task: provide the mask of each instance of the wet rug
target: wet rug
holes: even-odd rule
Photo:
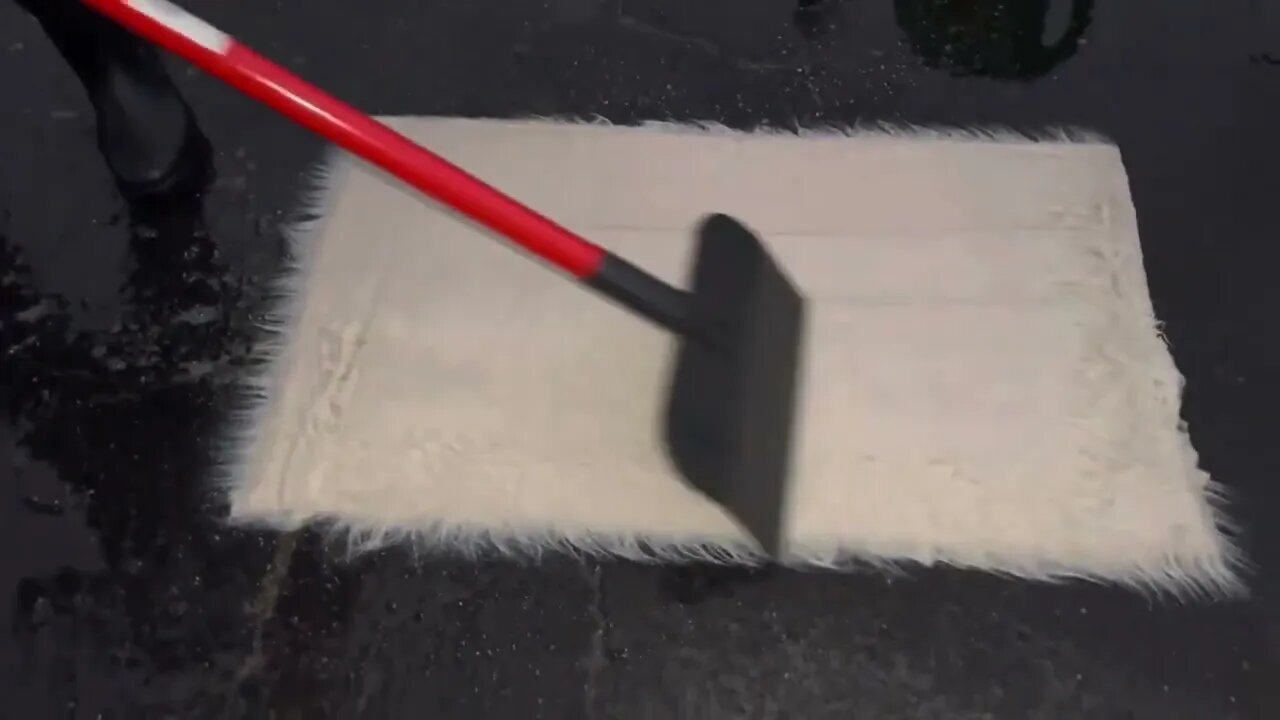
[[[786,563],[839,568],[942,563],[1034,579],[1084,578],[1179,594],[1222,595],[1241,589],[1218,488],[1202,470],[1179,414],[1181,383],[1149,301],[1135,216],[1120,148],[1086,133],[1055,131],[1033,138],[998,132],[879,128],[738,132],[715,126],[656,124],[625,128],[585,122],[389,117],[398,130],[576,231],[674,283],[684,282],[695,223],[706,212],[727,212],[756,230],[809,299],[810,313],[795,472],[786,503]],[[593,553],[660,561],[757,562],[756,550],[726,513],[682,482],[663,449],[660,424],[675,342],[667,334],[596,297],[364,164],[335,151],[318,173],[270,313],[261,367],[230,430],[224,477],[235,521],[284,528],[323,523],[364,549],[400,541],[429,552],[528,556],[548,551]]]

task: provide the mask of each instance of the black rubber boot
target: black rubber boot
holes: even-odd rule
[[[211,149],[192,112],[167,73],[158,50],[75,0],[16,0],[33,15],[80,80],[96,113],[98,146],[122,194],[131,200],[145,200],[174,193],[200,191],[212,180]]]

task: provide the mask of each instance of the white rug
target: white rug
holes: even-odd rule
[[[399,130],[548,215],[669,280],[683,284],[693,225],[706,211],[730,212],[760,233],[810,300],[810,334],[795,475],[786,510],[787,562],[800,565],[943,563],[1038,579],[1079,577],[1180,594],[1240,591],[1236,556],[1217,508],[1218,489],[1202,471],[1179,419],[1180,379],[1152,315],[1122,154],[1103,140],[1060,134],[1038,142],[998,134],[914,130],[751,134],[667,125],[627,128],[558,122],[391,118]],[[681,482],[663,451],[658,427],[674,340],[365,166],[335,153],[324,171],[313,205],[324,217],[294,232],[295,271],[285,280],[272,359],[250,413],[237,419],[227,473],[234,519],[284,528],[325,520],[366,548],[404,540],[430,551],[528,553],[557,549],[671,560],[755,561],[753,548],[725,513]]]

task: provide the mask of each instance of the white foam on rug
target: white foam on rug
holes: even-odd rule
[[[1117,148],[1097,138],[1060,133],[1041,141],[990,133],[903,130],[739,133],[718,128],[659,125],[631,128],[564,122],[389,118],[394,127],[562,223],[671,281],[683,284],[696,221],[707,211],[730,212],[758,231],[809,300],[809,330],[794,475],[786,505],[787,563],[799,565],[942,563],[1037,579],[1079,577],[1183,594],[1238,592],[1237,557],[1218,506],[1219,490],[1202,470],[1179,418],[1181,381],[1153,316],[1124,165]],[[313,209],[323,217],[293,232],[293,267],[273,323],[279,333],[249,412],[236,420],[227,477],[234,520],[286,528],[323,520],[368,548],[404,540],[429,551],[527,553],[556,549],[665,560],[757,561],[752,544],[725,512],[683,483],[662,449],[660,421],[675,340],[369,168],[335,152],[323,172]]]

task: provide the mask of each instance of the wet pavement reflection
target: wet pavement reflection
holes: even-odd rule
[[[241,319],[247,310],[241,281],[219,261],[217,247],[205,229],[200,197],[172,198],[161,208],[130,208],[127,223],[132,264],[120,289],[121,311],[108,328],[76,328],[74,302],[61,294],[38,291],[21,247],[0,237],[0,344],[6,349],[0,369],[15,461],[11,491],[22,509],[64,532],[81,523],[91,535],[84,544],[95,557],[76,563],[40,564],[42,534],[16,538],[10,554],[27,556],[16,564],[37,570],[15,580],[11,611],[13,638],[23,653],[65,649],[66,636],[100,649],[121,672],[163,673],[177,666],[198,666],[247,627],[237,597],[220,600],[229,574],[249,573],[241,582],[256,581],[253,552],[246,552],[215,519],[216,497],[200,483],[209,449],[200,443],[213,422],[219,394],[229,386],[250,342]],[[79,680],[73,665],[64,681],[73,689]],[[74,690],[65,702],[78,703]]]
[[[1003,80],[1032,80],[1043,77],[1075,54],[1091,21],[1094,0],[1071,0],[1065,27],[1047,41],[1046,32],[1052,4],[1046,0],[1027,0],[1020,2],[1001,0],[895,0],[894,7],[897,24],[906,37],[912,50],[928,67],[945,69],[957,75],[978,75]]]
[[[335,93],[375,112],[483,116],[599,114],[618,123],[653,118],[715,120],[736,127],[904,122],[1010,126],[1085,125],[1118,140],[1131,174],[1154,301],[1187,382],[1186,414],[1205,465],[1243,499],[1235,506],[1258,569],[1250,602],[1184,607],[1097,587],[1050,588],[955,571],[918,569],[903,576],[661,568],[550,557],[537,564],[416,557],[405,548],[352,558],[322,527],[288,534],[229,527],[216,485],[217,436],[258,338],[253,321],[320,142],[178,63],[169,66],[216,148],[218,173],[207,188],[148,205],[121,201],[93,144],[93,117],[75,81],[33,22],[0,4],[0,128],[0,474],[9,478],[0,521],[8,536],[0,593],[10,623],[1,656],[7,700],[0,717],[1001,717],[1259,718],[1280,716],[1272,678],[1280,676],[1280,541],[1275,408],[1280,340],[1271,320],[1280,295],[1271,277],[1280,229],[1272,208],[1280,179],[1280,11],[1250,1],[910,0],[566,0],[440,4],[371,0],[355,15],[340,0],[246,4],[196,0],[183,3]]]

